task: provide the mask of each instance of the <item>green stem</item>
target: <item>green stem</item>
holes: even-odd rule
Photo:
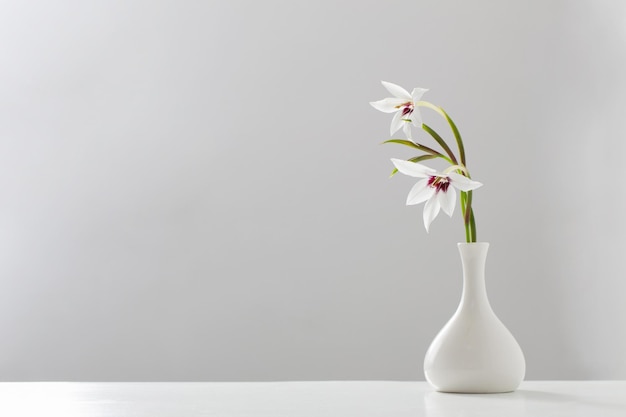
[[[472,242],[476,242],[477,237],[476,234],[476,227],[472,204],[472,200],[473,192],[469,190],[466,195],[465,207],[463,211],[465,228],[466,228],[466,240],[468,243]],[[469,228],[469,234],[467,233]]]
[[[461,205],[463,217],[465,220],[466,207],[467,193],[465,192],[461,192]],[[470,228],[468,224],[464,222],[465,232],[466,238],[466,242],[470,242],[471,241]]]
[[[464,213],[464,222],[467,226],[468,225],[470,224],[471,210],[472,198],[473,194],[472,191],[467,191],[466,209]]]
[[[476,229],[474,213],[472,207],[470,217],[470,225],[472,236],[472,242],[476,242],[477,240]]]

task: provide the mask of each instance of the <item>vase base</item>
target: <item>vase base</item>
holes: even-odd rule
[[[455,381],[432,381],[427,378],[428,382],[437,392],[455,394],[496,394],[513,392],[517,390],[522,380],[522,378],[514,380],[502,381],[504,380],[467,379],[464,381],[459,378]]]
[[[436,389],[437,392],[448,394],[502,394],[514,392],[517,389],[499,390],[450,390]]]

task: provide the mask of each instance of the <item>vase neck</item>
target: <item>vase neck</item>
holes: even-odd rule
[[[485,268],[486,260],[489,244],[484,242],[477,243],[459,243],[458,246],[461,257],[463,272],[463,291],[459,308],[461,309],[484,310],[482,309],[491,310],[487,295],[485,281]]]

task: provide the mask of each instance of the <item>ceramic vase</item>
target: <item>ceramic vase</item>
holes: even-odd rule
[[[521,348],[513,336],[493,312],[488,300],[485,283],[485,265],[489,244],[484,242],[479,243],[458,243],[463,269],[463,290],[460,304],[452,317],[437,335],[427,351],[424,363],[425,378],[437,391],[463,393],[495,393],[515,391],[525,376],[525,361]]]

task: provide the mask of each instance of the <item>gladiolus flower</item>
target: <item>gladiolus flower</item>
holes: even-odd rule
[[[421,164],[397,159],[390,159],[399,172],[412,177],[423,178],[412,187],[408,195],[406,205],[414,205],[426,202],[424,209],[423,216],[424,223],[427,233],[432,222],[442,210],[451,217],[454,211],[456,203],[456,189],[467,192],[482,187],[482,183],[474,181],[469,178],[454,171],[459,170],[466,170],[461,166],[455,165],[450,167],[445,171],[441,173],[433,169]]]
[[[411,137],[411,132],[410,128],[411,124],[419,128],[422,126],[422,118],[417,103],[428,89],[416,88],[410,94],[403,88],[393,83],[382,81],[383,86],[394,96],[370,103],[377,110],[387,113],[395,113],[390,126],[390,134],[394,135],[401,127],[409,140]]]

